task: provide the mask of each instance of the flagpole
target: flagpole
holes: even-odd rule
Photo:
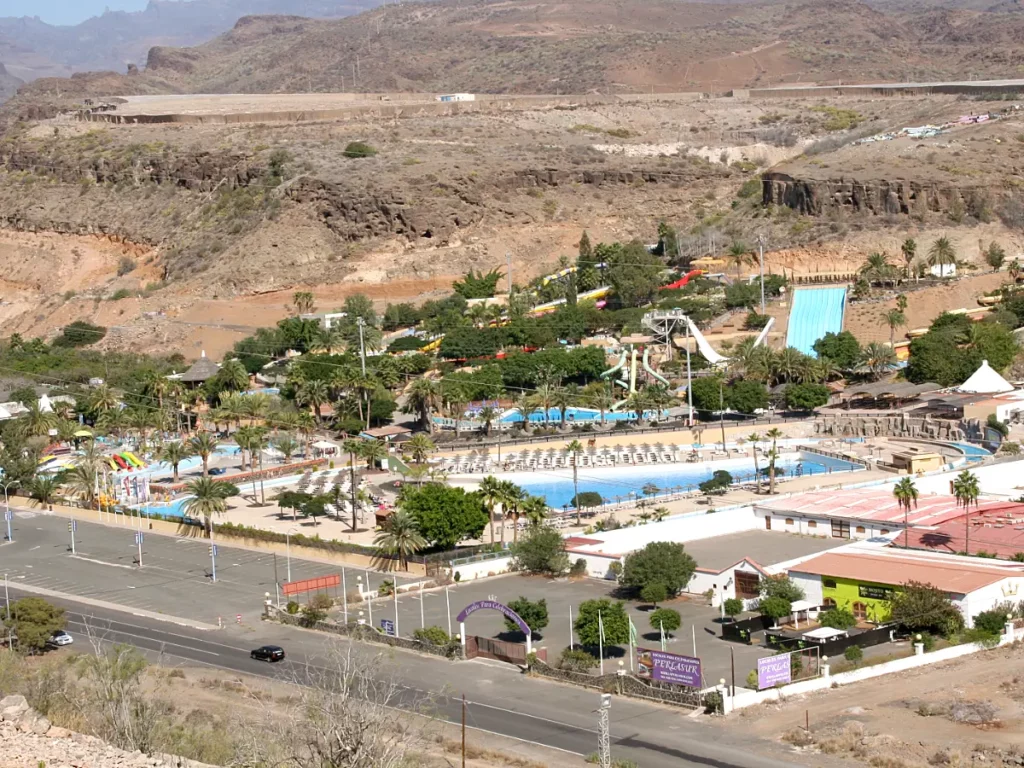
[[[661,650],[664,651],[666,650],[666,642],[663,621],[660,621],[660,634]]]
[[[600,669],[600,673],[603,677],[604,673],[603,645],[604,635],[602,617],[600,611],[598,611],[599,627],[599,647]]]
[[[696,658],[697,656],[697,651],[695,635],[695,623],[692,627],[693,656]]]
[[[634,635],[635,628],[630,617],[629,622],[630,622],[629,631],[629,643],[630,669],[631,673],[635,673]]]
[[[572,608],[571,603],[569,606],[569,646],[570,650],[574,649],[573,629]]]

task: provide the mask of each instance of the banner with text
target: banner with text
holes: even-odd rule
[[[661,682],[697,688],[702,687],[702,680],[701,659],[697,658],[670,653],[663,651],[637,648],[637,673],[639,677]]]
[[[792,672],[790,654],[786,653],[782,655],[759,658],[757,662],[758,688],[760,690],[791,682],[792,678]]]

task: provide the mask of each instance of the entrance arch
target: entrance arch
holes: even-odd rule
[[[466,640],[465,621],[468,616],[480,610],[494,610],[500,612],[507,618],[515,623],[524,634],[526,638],[526,652],[528,656],[532,651],[532,633],[528,625],[517,613],[507,606],[495,600],[482,600],[469,604],[458,614],[456,618],[460,626],[460,636],[463,652],[465,652]]]

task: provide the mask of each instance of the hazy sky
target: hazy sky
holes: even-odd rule
[[[0,0],[0,16],[39,16],[42,20],[52,24],[76,24],[90,17],[103,13],[104,9],[133,11],[145,9],[148,0]]]

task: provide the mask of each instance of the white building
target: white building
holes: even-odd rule
[[[453,94],[437,95],[436,99],[441,102],[462,102],[475,101],[475,94],[467,93],[457,93]]]

